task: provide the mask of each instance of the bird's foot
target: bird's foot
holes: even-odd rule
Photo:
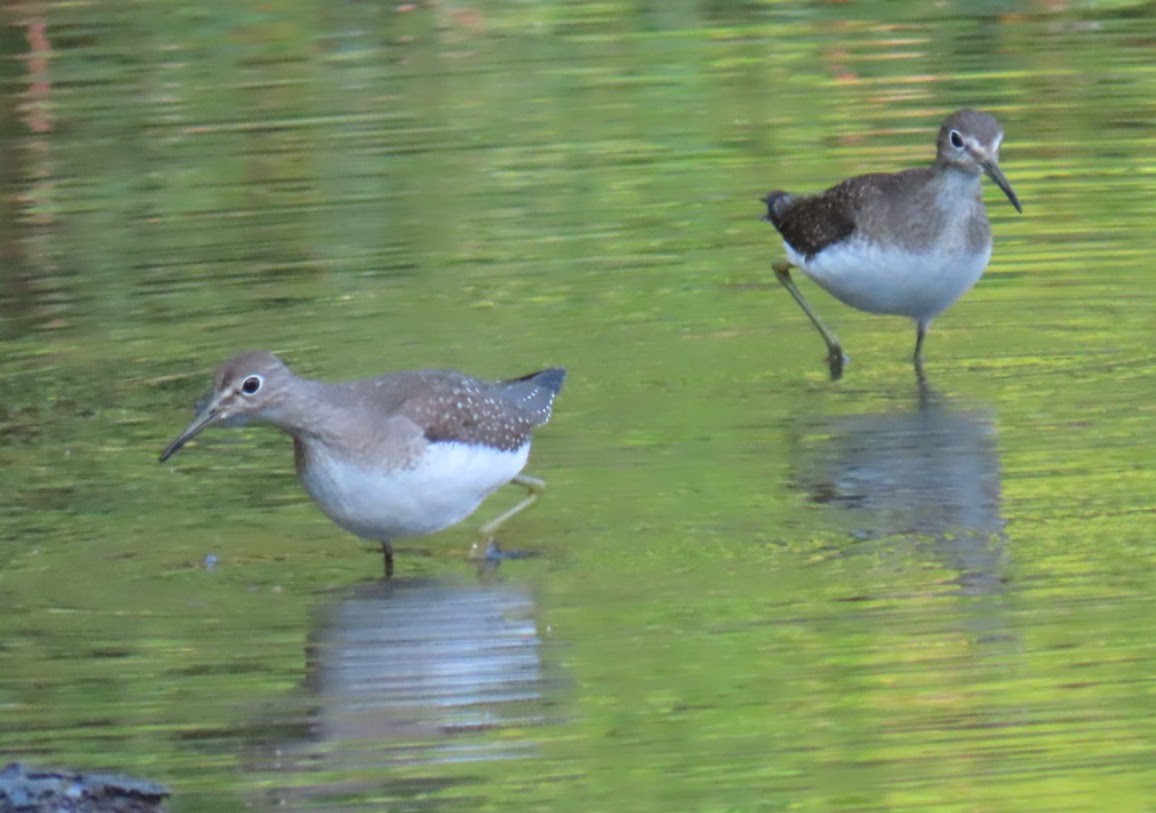
[[[467,559],[472,562],[494,562],[499,561],[502,557],[501,549],[499,544],[494,538],[485,536],[480,536],[471,546]]]
[[[496,539],[490,538],[479,538],[471,547],[468,559],[473,562],[487,562],[496,565],[502,561],[533,558],[540,555],[538,551],[520,550],[512,550],[506,551],[502,549]]]
[[[845,364],[850,360],[843,352],[840,346],[836,344],[829,347],[829,353],[826,359],[828,366],[830,377],[832,381],[837,381],[841,379],[843,375]]]

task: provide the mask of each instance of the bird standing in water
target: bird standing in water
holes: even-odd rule
[[[208,426],[249,419],[275,426],[293,437],[297,472],[307,493],[329,518],[347,531],[381,543],[387,578],[393,574],[392,539],[429,534],[454,525],[471,515],[486,497],[507,482],[527,488],[527,498],[480,529],[482,540],[490,544],[498,527],[539,500],[545,482],[520,474],[529,457],[532,429],[547,422],[566,375],[562,368],[551,368],[516,379],[489,382],[447,370],[408,371],[343,383],[327,383],[295,376],[279,358],[268,352],[245,352],[229,360],[215,371],[213,390],[192,422],[159,456],[163,463]]]
[[[922,356],[925,337],[932,320],[955,302],[981,278],[992,253],[992,234],[982,198],[981,177],[984,173],[998,185],[1018,212],[1023,208],[998,164],[1003,131],[995,117],[975,110],[961,110],[949,115],[940,128],[934,165],[887,174],[877,173],[852,177],[819,194],[802,197],[775,190],[763,198],[768,210],[764,218],[781,233],[788,261],[773,264],[776,275],[818,329],[827,346],[831,379],[840,379],[846,358],[835,335],[824,325],[792,280],[790,269],[794,265],[840,301],[866,312],[908,316],[916,322],[915,367],[922,378]]]

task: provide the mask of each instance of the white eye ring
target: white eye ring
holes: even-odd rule
[[[264,378],[256,374],[252,374],[244,379],[240,387],[240,391],[247,396],[255,395],[261,388],[264,382]]]
[[[949,140],[952,146],[956,149],[961,149],[964,145],[964,141],[962,136],[959,131],[952,129],[949,134]]]

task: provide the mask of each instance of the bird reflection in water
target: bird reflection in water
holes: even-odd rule
[[[851,519],[857,536],[866,539],[913,535],[930,541],[945,565],[958,572],[961,586],[968,592],[986,593],[998,589],[1002,582],[1003,534],[1004,521],[1000,514],[1000,459],[994,419],[989,409],[959,407],[931,390],[921,377],[913,408],[828,418],[807,425],[796,459],[796,484],[813,502],[843,509]]]
[[[536,737],[525,732],[544,725],[548,706],[534,601],[527,588],[501,583],[480,584],[382,580],[359,585],[351,594],[322,608],[307,652],[308,736],[295,743],[279,743],[272,765],[260,766],[278,773],[301,773],[291,786],[271,790],[277,804],[289,807],[338,795],[365,793],[397,799],[430,791],[429,783],[452,782],[444,771],[420,781],[421,765],[486,762],[529,757],[536,752]]]

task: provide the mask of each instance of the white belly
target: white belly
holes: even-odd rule
[[[530,446],[528,442],[518,450],[506,452],[483,446],[441,442],[428,445],[425,456],[414,465],[389,471],[371,470],[335,459],[323,449],[311,448],[308,465],[300,473],[305,489],[326,515],[340,526],[362,537],[380,540],[429,534],[458,523],[473,513],[485,498],[518,475],[527,462]]]
[[[991,242],[983,252],[973,253],[961,250],[924,254],[917,254],[895,249],[882,250],[875,244],[863,241],[853,241],[828,247],[808,261],[786,246],[789,260],[809,277],[842,302],[867,312],[908,316],[926,322],[948,308],[978,281],[990,260]]]

